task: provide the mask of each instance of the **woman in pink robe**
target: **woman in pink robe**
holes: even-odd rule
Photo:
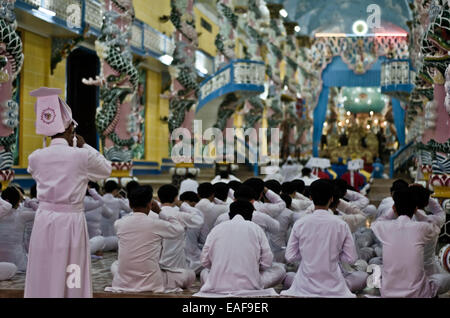
[[[52,136],[52,141],[49,147],[34,151],[29,157],[28,171],[37,182],[37,195],[39,202],[39,208],[36,215],[29,248],[29,254],[25,288],[25,297],[29,298],[68,297],[92,297],[91,276],[88,233],[85,219],[83,201],[89,180],[96,181],[106,178],[111,174],[111,163],[104,158],[98,151],[86,144],[81,136],[77,136],[77,148],[69,145],[74,139],[74,122],[72,118],[70,109],[60,98],[52,99],[59,90],[42,88],[30,94],[39,98],[36,105],[37,119],[36,126],[38,134]],[[45,103],[45,108],[39,107],[40,99]]]

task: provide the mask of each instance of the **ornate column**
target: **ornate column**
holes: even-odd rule
[[[0,106],[1,112],[0,119],[0,180],[2,184],[2,189],[4,189],[14,177],[14,172],[11,168],[14,162],[14,154],[18,132],[19,118],[19,104],[15,101],[18,88],[14,86],[14,82],[20,71],[23,64],[22,41],[16,31],[17,24],[14,9],[15,0],[4,0],[0,2]]]
[[[107,159],[113,162],[113,177],[126,177],[131,175],[132,161],[133,156],[132,149],[138,139],[138,132],[130,123],[130,117],[138,106],[134,105],[139,81],[139,74],[133,63],[133,58],[130,50],[131,28],[134,18],[134,8],[131,0],[104,0],[104,17],[100,36],[95,42],[95,47],[101,63],[100,75],[93,79],[83,79],[83,83],[87,85],[95,85],[100,87],[100,98],[102,102],[102,106],[96,114],[96,127],[101,139],[104,154]]]

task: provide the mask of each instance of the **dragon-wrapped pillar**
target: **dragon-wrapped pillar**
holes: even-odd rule
[[[136,98],[139,80],[139,73],[134,65],[129,42],[131,38],[131,28],[134,17],[134,10],[131,0],[104,0],[104,16],[101,34],[95,43],[96,50],[101,62],[101,74],[94,79],[83,79],[83,83],[87,85],[96,85],[100,87],[100,98],[103,106],[98,110],[95,121],[97,130],[100,136],[105,157],[113,163],[113,177],[127,177],[131,175],[133,152],[133,147],[139,139],[139,133],[135,128],[132,118],[135,114],[137,106]]]
[[[1,112],[0,119],[0,180],[2,184],[2,189],[4,189],[14,177],[14,171],[11,169],[14,163],[14,152],[17,138],[19,121],[19,106],[14,96],[18,92],[14,86],[14,82],[22,67],[23,63],[22,42],[20,37],[16,31],[17,24],[14,12],[14,0],[0,2],[0,106]]]

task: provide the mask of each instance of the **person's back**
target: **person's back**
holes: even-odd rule
[[[201,260],[204,267],[210,269],[206,279],[202,278],[204,284],[200,290],[201,293],[233,294],[234,292],[259,291],[264,289],[264,285],[261,278],[260,269],[271,267],[273,256],[270,250],[269,244],[263,230],[256,224],[246,219],[241,215],[233,215],[233,218],[220,224],[213,228],[208,237],[202,252]],[[253,209],[250,203],[244,202],[247,204]]]
[[[114,262],[111,268],[114,278],[113,277],[112,288],[107,287],[106,290],[139,292],[143,291],[162,292],[188,287],[195,280],[195,275],[193,271],[180,271],[176,273],[172,273],[161,270],[159,263],[162,250],[162,243],[163,239],[169,239],[177,237],[184,232],[183,226],[177,221],[175,217],[169,216],[167,221],[154,217],[149,217],[148,214],[153,204],[152,199],[153,189],[149,186],[139,186],[137,189],[133,190],[130,196],[130,205],[133,207],[134,213],[127,216],[116,221],[115,225],[119,239],[119,248],[118,261]]]
[[[110,217],[102,217],[101,224],[101,229],[103,236],[107,237],[116,235],[114,227],[114,222],[120,218],[120,213],[122,210],[127,212],[131,212],[131,208],[127,204],[124,199],[118,198],[119,186],[115,181],[110,180],[105,183],[105,192],[106,192],[103,196],[103,200],[106,207],[110,209],[112,213]]]
[[[414,191],[410,188],[396,190],[393,195],[394,201],[393,211],[398,218],[394,220],[386,220],[374,222],[371,227],[376,236],[383,245],[383,265],[381,285],[381,297],[435,297],[439,287],[426,277],[424,266],[424,248],[425,244],[438,234],[440,229],[432,223],[426,222],[418,222],[411,219],[417,212],[416,201],[412,199],[414,196]]]
[[[189,192],[191,191],[197,193],[197,191],[199,184],[194,178],[195,178],[192,174],[188,174],[187,178],[180,183],[180,187],[179,192],[180,195],[184,193],[185,192]]]
[[[383,243],[383,264],[381,293],[382,297],[429,297],[433,294],[432,287],[426,277],[423,265],[424,253],[424,246],[426,242],[427,233],[432,232],[431,225],[423,222],[415,222],[406,216],[401,216],[395,220],[389,221],[379,221],[372,224],[372,228],[376,236]]]
[[[157,233],[157,229],[163,229],[167,222],[157,219],[148,217],[145,213],[134,213],[131,216],[118,220],[116,224],[117,234],[119,241],[119,252],[118,256],[119,264],[117,275],[114,276],[112,286],[116,288],[128,289],[132,291],[149,291],[160,292],[164,291],[163,282],[163,277],[159,265],[159,258],[161,253],[163,237]]]
[[[339,266],[339,262],[346,262],[352,264],[356,261],[357,255],[350,229],[346,223],[327,210],[333,200],[332,195],[333,188],[330,182],[325,180],[318,180],[311,184],[311,195],[317,208],[313,213],[302,218],[294,224],[286,249],[285,257],[288,262],[300,261],[300,265],[291,287],[287,291],[283,291],[282,295],[302,297],[356,297],[350,292]]]
[[[66,204],[75,205],[79,205],[82,210],[82,205],[87,185],[88,150],[82,148],[68,147],[67,141],[61,138],[57,138],[52,140],[50,147],[36,150],[29,156],[29,166],[28,170],[37,184],[37,198],[40,203]]]

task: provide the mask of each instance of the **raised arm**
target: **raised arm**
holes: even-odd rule
[[[344,198],[350,201],[351,204],[361,209],[362,209],[366,208],[369,204],[369,199],[361,194],[357,192],[351,190],[347,190],[347,192]]]
[[[183,202],[180,208],[181,214],[180,212],[180,217],[184,220],[182,221],[188,229],[189,228],[197,229],[201,228],[204,222],[204,220],[203,213],[199,210],[190,206],[190,205],[185,202]]]
[[[106,178],[110,176],[112,169],[111,162],[109,161],[95,149],[85,143],[82,148],[88,150],[88,156],[87,169],[88,179],[94,181],[99,181]]]
[[[271,202],[269,203],[255,202],[255,209],[259,211],[267,214],[273,218],[275,218],[279,216],[286,207],[286,205],[279,195],[270,190],[268,190],[265,194],[266,198]]]

